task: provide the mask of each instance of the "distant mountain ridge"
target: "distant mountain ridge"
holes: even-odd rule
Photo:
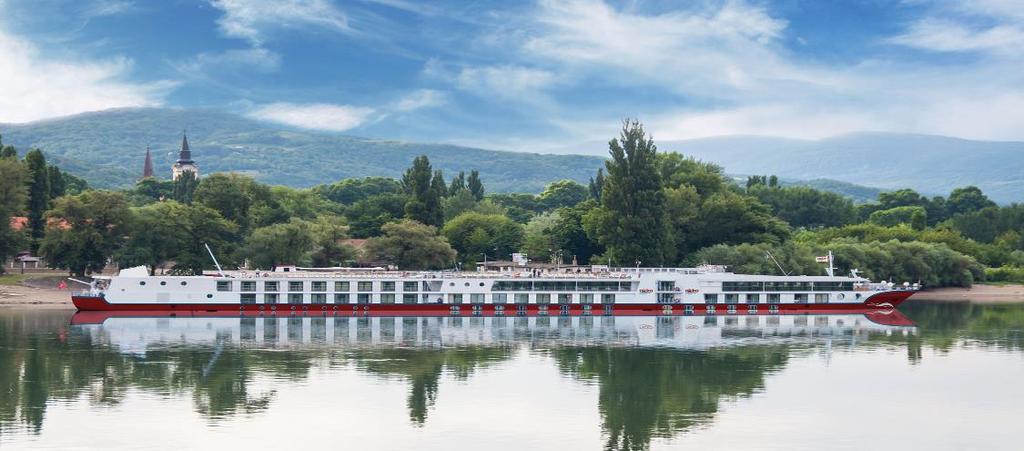
[[[817,140],[802,140],[757,136],[729,136],[679,141],[658,141],[659,149],[677,151],[724,166],[729,173],[744,174],[774,174],[782,178],[803,180],[828,179],[888,190],[909,187],[928,195],[947,195],[954,188],[975,184],[994,200],[1001,203],[1024,201],[1024,142],[1004,142],[978,141],[930,135],[864,132],[848,134]]]
[[[127,108],[88,113],[24,124],[0,124],[3,140],[23,151],[36,146],[67,170],[101,187],[129,187],[141,174],[146,145],[151,145],[157,176],[169,177],[183,129],[187,129],[201,173],[228,171],[246,173],[265,183],[302,187],[348,178],[374,175],[400,177],[416,155],[425,154],[449,177],[461,170],[478,169],[489,192],[539,192],[548,183],[564,178],[586,183],[604,161],[604,156],[500,151],[441,144],[424,144],[365,138],[289,128],[215,110],[156,108]],[[909,187],[929,195],[947,195],[954,187],[977,185],[998,203],[1024,201],[1024,142],[987,142],[937,136],[889,133],[856,133],[818,140],[803,140],[758,136],[728,136],[679,141],[657,141],[659,150],[677,152],[722,165],[728,174],[776,174],[787,184],[805,185],[841,193],[861,202],[872,199],[879,191]],[[575,147],[597,149],[607,144]]]
[[[556,155],[488,150],[441,144],[423,144],[355,137],[338,134],[285,128],[214,110],[193,109],[128,108],[94,112],[24,124],[0,124],[0,130],[4,143],[11,144],[23,152],[29,148],[40,148],[50,158],[74,174],[82,176],[98,187],[128,187],[141,175],[146,146],[151,146],[156,175],[167,179],[180,146],[182,130],[187,130],[194,157],[202,174],[230,171],[248,174],[265,183],[304,187],[355,177],[375,175],[399,178],[417,155],[427,154],[435,168],[441,168],[449,178],[461,171],[479,170],[486,187],[491,192],[540,192],[547,183],[561,179],[571,179],[585,184],[603,163],[605,158],[580,155]]]

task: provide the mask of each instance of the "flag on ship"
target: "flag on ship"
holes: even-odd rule
[[[816,256],[815,258],[816,262],[821,263],[828,263],[829,261],[829,257],[827,256]]]

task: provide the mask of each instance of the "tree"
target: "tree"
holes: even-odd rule
[[[478,201],[482,201],[484,197],[485,193],[485,189],[479,177],[479,172],[476,170],[472,170],[467,180],[467,187],[476,199]]]
[[[25,235],[23,231],[16,231],[11,228],[11,217],[24,207],[27,197],[27,172],[24,166],[15,159],[11,158],[1,158],[0,163],[0,261],[4,262],[23,248],[25,244]],[[0,274],[4,271],[0,265]]]
[[[183,223],[189,215],[186,211],[189,207],[174,201],[165,201],[151,204],[134,210],[128,228],[127,240],[114,256],[120,267],[147,266],[152,273],[164,267],[167,262],[176,258],[186,244],[185,228]]]
[[[242,253],[249,261],[253,267],[261,269],[272,269],[284,263],[301,265],[307,261],[308,255],[313,248],[314,242],[311,228],[308,222],[298,219],[294,219],[286,223],[276,224],[254,229],[245,241]]]
[[[857,212],[852,201],[838,194],[818,190],[808,187],[799,186],[787,187],[770,187],[762,183],[755,183],[748,188],[747,192],[771,208],[773,214],[795,227],[832,227],[845,225],[855,222],[857,218]]]
[[[442,200],[442,204],[445,221],[449,220],[465,212],[472,211],[487,214],[491,214],[506,215],[506,210],[487,199],[478,202],[475,197],[469,190],[461,190]]]
[[[174,197],[175,182],[168,180],[161,180],[154,177],[146,177],[139,180],[133,188],[125,193],[129,200],[134,205],[139,206],[163,200],[172,200]]]
[[[456,217],[444,225],[441,231],[458,253],[461,262],[470,264],[483,259],[485,253],[490,259],[500,259],[517,252],[523,241],[523,229],[521,225],[502,215],[487,215],[474,212],[467,212]]]
[[[347,266],[356,259],[357,250],[343,241],[348,238],[348,227],[341,217],[324,215],[316,218],[311,224],[311,229],[314,246],[310,258],[314,267]]]
[[[524,252],[531,258],[535,260],[545,261],[551,258],[553,251],[560,249],[558,241],[553,231],[560,218],[558,211],[552,211],[537,215],[530,219],[524,227],[524,236],[523,243],[520,250]]]
[[[383,194],[397,194],[403,192],[402,184],[398,181],[389,177],[372,176],[359,179],[353,178],[344,180],[331,184],[314,186],[312,190],[327,199],[345,205],[349,205],[372,196]]]
[[[437,269],[448,267],[455,260],[456,252],[444,237],[439,236],[436,228],[409,220],[385,224],[382,228],[383,236],[368,239],[365,249],[366,258],[372,261],[394,265],[402,269]]]
[[[194,172],[190,171],[184,171],[178,178],[173,181],[172,194],[173,199],[184,204],[191,204],[193,201],[193,197],[199,183]]]
[[[182,274],[202,274],[204,269],[213,267],[213,263],[206,249],[207,244],[215,254],[220,264],[225,267],[229,267],[237,263],[234,258],[238,228],[236,224],[222,217],[218,211],[202,205],[191,205],[183,211],[184,215],[179,222],[183,237],[182,247],[174,258],[175,264],[172,271]]]
[[[752,197],[739,194],[729,191],[724,191],[711,195],[702,201],[693,219],[679,226],[676,233],[680,240],[679,255],[684,255],[701,248],[721,243],[731,244],[750,243],[779,243],[789,236],[789,229],[786,223],[771,215],[769,208]]]
[[[546,186],[544,191],[539,195],[538,200],[541,206],[546,210],[551,210],[564,207],[571,207],[585,200],[589,195],[586,187],[579,183],[571,180],[564,179],[551,183]]]
[[[56,165],[47,165],[47,176],[49,183],[49,197],[52,199],[62,196],[66,193],[67,184],[61,170]]]
[[[465,173],[462,171],[460,171],[457,176],[453,177],[450,186],[447,191],[448,196],[454,195],[458,192],[467,189],[466,184]]]
[[[368,197],[356,202],[346,209],[344,215],[350,228],[349,232],[356,238],[366,238],[379,235],[384,224],[400,219],[405,215],[405,209],[410,199],[408,195],[397,193],[386,193]]]
[[[222,217],[236,224],[241,234],[245,235],[250,228],[285,220],[289,217],[273,201],[270,188],[257,182],[250,177],[238,174],[228,173],[217,173],[206,177],[195,190],[194,195],[195,202],[218,211]]]
[[[50,187],[46,161],[42,152],[38,149],[33,149],[27,153],[24,159],[28,174],[28,203],[27,208],[32,239],[37,240],[43,236],[45,226],[44,215],[50,204]]]
[[[977,186],[966,186],[968,187],[957,188],[952,191],[946,202],[947,209],[950,215],[954,215],[975,212],[995,205]]]
[[[609,142],[611,159],[605,163],[607,174],[601,198],[601,206],[592,220],[596,226],[592,228],[596,238],[607,250],[607,257],[619,264],[631,265],[637,262],[650,266],[657,266],[672,262],[675,253],[673,238],[669,233],[668,221],[664,208],[665,197],[657,162],[658,156],[655,144],[647,135],[639,122],[626,120],[623,125],[620,137]]]
[[[563,250],[566,257],[571,258],[575,257],[579,264],[588,264],[593,256],[604,252],[604,248],[597,242],[591,239],[585,231],[584,218],[589,212],[597,208],[598,203],[594,200],[588,200],[571,207],[563,208],[558,210],[557,218],[549,231],[557,249]]]
[[[913,224],[915,215],[926,218],[926,211],[924,207],[920,206],[901,206],[883,210],[876,211],[871,213],[869,220],[872,223],[884,226],[893,226],[901,224]]]
[[[67,196],[57,199],[53,209],[46,213],[47,226],[40,247],[40,253],[51,267],[68,269],[73,274],[82,276],[89,272],[98,272],[103,269],[114,252],[119,249],[124,240],[126,230],[131,214],[122,194],[108,191],[88,191],[76,196]]]
[[[409,199],[405,207],[405,217],[429,225],[440,225],[443,219],[443,214],[440,201],[445,192],[443,176],[439,171],[433,173],[429,160],[425,154],[414,159],[412,166],[407,169],[402,179],[402,185]]]
[[[599,168],[597,173],[595,177],[591,177],[588,187],[589,196],[594,199],[599,203],[601,199],[601,193],[603,189],[604,183],[604,173],[603,168]]]

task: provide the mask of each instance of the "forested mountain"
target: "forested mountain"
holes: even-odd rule
[[[157,175],[167,178],[180,145],[182,130],[187,129],[194,156],[204,174],[227,171],[245,173],[264,183],[303,187],[355,177],[374,176],[399,177],[407,165],[418,155],[427,154],[435,167],[449,174],[477,169],[492,192],[539,192],[551,181],[570,179],[585,183],[603,163],[604,158],[595,156],[544,154],[496,151],[440,144],[423,144],[361,138],[337,134],[289,129],[214,110],[186,109],[133,108],[109,110],[23,124],[0,124],[3,142],[24,151],[31,148],[41,148],[49,159],[71,173],[81,176],[97,187],[128,187],[141,175],[146,146],[151,145]]]

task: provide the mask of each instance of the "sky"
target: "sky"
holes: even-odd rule
[[[219,109],[287,126],[368,137],[544,152],[588,152],[582,148],[615,137],[624,117],[639,118],[658,141],[740,134],[812,139],[860,131],[924,133],[985,140],[1024,140],[1024,0],[670,1],[539,0],[535,1],[283,0],[0,0],[0,122],[20,123],[109,108],[142,106]]]

